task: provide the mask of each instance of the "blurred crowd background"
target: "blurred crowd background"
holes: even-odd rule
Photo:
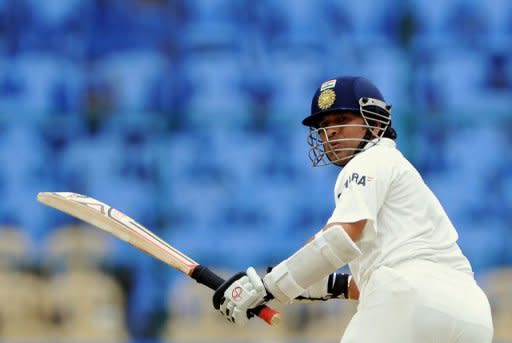
[[[398,146],[419,170],[445,207],[460,234],[460,245],[473,264],[476,277],[489,294],[495,316],[496,342],[512,342],[512,45],[512,3],[508,0],[77,0],[0,0],[0,188],[3,194],[0,209],[0,338],[5,341],[120,341],[153,340],[210,342],[214,341],[337,342],[356,305],[339,301],[284,309],[285,323],[277,330],[256,321],[243,331],[226,325],[212,309],[209,292],[169,267],[102,233],[36,202],[38,191],[71,191],[91,195],[125,212],[204,265],[214,267],[225,277],[252,264],[263,270],[289,256],[325,223],[333,208],[333,186],[338,171],[335,167],[313,168],[307,158],[306,129],[299,123],[308,113],[312,95],[319,83],[338,75],[361,75],[373,80],[393,107],[393,124],[398,132]]]

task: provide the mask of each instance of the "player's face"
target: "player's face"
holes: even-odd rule
[[[361,115],[349,112],[334,112],[324,116],[318,124],[318,128],[323,128],[319,132],[325,152],[330,161],[340,166],[346,165],[350,159],[349,157],[356,153],[361,140],[364,136],[367,129],[364,120]]]

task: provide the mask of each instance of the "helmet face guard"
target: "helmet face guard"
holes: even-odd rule
[[[364,124],[354,125],[355,124],[341,125],[335,125],[324,127],[311,127],[308,135],[307,142],[310,147],[308,155],[314,167],[332,164],[343,166],[358,153],[365,150],[374,145],[384,136],[391,124],[391,106],[383,101],[378,99],[366,97],[363,97],[358,100],[359,106],[359,112],[364,121]],[[363,138],[338,138],[330,139],[326,131],[333,128],[346,128],[349,127],[358,127],[367,129]],[[335,148],[338,142],[359,142],[357,148]]]

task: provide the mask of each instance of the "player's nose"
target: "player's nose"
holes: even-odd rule
[[[338,128],[334,127],[330,127],[326,129],[327,137],[331,138],[336,136],[338,133]]]

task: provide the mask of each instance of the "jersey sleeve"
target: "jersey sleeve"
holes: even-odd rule
[[[383,204],[392,179],[390,161],[384,161],[374,155],[365,155],[351,161],[343,170],[336,184],[335,191],[335,208],[327,223],[350,223],[365,219],[374,224],[377,218],[379,211]]]

